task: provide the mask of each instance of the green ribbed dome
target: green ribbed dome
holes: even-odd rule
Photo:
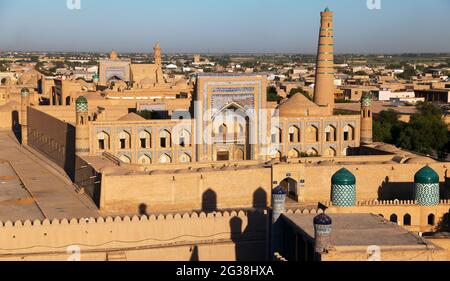
[[[356,183],[356,179],[354,175],[351,172],[344,168],[341,169],[333,175],[331,180],[333,185],[355,185]]]
[[[428,166],[426,166],[421,169],[415,174],[414,181],[415,183],[426,184],[439,183],[439,177],[437,173],[431,168]]]
[[[83,96],[81,96],[77,98],[75,103],[76,105],[76,112],[87,112],[88,110],[88,102],[86,98]]]
[[[362,106],[369,107],[371,106],[372,102],[372,94],[369,92],[364,92],[363,96],[362,94],[361,102]]]
[[[98,80],[99,78],[99,76],[96,72],[93,76],[93,80]]]
[[[22,88],[21,91],[21,95],[24,96],[29,96],[29,90],[26,88]]]
[[[330,12],[332,11],[328,8],[330,7],[326,7],[324,11],[325,12]]]

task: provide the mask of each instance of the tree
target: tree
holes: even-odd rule
[[[402,122],[398,120],[398,113],[392,110],[384,111],[380,112],[373,125],[373,132],[374,140],[397,145],[402,148],[424,154],[429,154],[444,159],[448,154],[450,147],[449,141],[450,137],[446,124],[442,119],[442,110],[437,106],[431,103],[420,103],[417,107],[417,112],[412,115],[409,123]]]
[[[400,147],[418,152],[420,153],[443,157],[443,153],[448,145],[448,127],[442,119],[442,112],[440,108],[431,103],[422,103],[417,106],[418,112],[413,114],[407,127],[400,132],[397,143]]]
[[[373,137],[375,141],[389,143],[395,143],[395,138],[402,127],[402,123],[398,119],[398,113],[391,109],[380,112],[375,121],[373,127]]]
[[[278,95],[275,87],[272,86],[267,88],[267,101],[275,101],[277,102],[281,100],[282,98],[279,96]]]
[[[415,69],[411,67],[406,67],[404,70],[404,72],[400,74],[398,74],[398,77],[407,80],[411,80],[411,77],[417,75],[417,73]]]

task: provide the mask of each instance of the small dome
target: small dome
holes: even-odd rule
[[[118,53],[114,50],[110,53],[109,58],[112,60],[117,60],[118,58]]]
[[[29,90],[26,88],[22,88],[21,93],[22,96],[29,96]]]
[[[414,181],[415,183],[426,184],[438,183],[439,181],[439,177],[437,173],[431,168],[429,166],[425,166],[416,173],[414,177]]]
[[[285,189],[283,187],[279,186],[277,187],[276,188],[272,190],[272,194],[279,195],[285,195],[286,193]]]
[[[352,185],[356,184],[356,179],[354,175],[351,172],[344,168],[342,168],[332,176],[332,180],[331,180],[333,185]]]
[[[81,96],[77,98],[75,103],[76,105],[76,112],[87,112],[88,110],[88,102],[86,98],[83,96]]]
[[[99,79],[99,76],[96,72],[93,76],[93,80],[96,81],[100,80]]]
[[[437,162],[431,158],[423,156],[415,156],[417,157],[412,157],[405,161],[405,163],[410,164],[425,164],[435,162]]]
[[[372,104],[372,94],[369,92],[365,92],[362,96],[361,101],[361,105],[364,107],[370,107]]]
[[[325,12],[330,12],[332,11],[328,8],[330,7],[326,7],[324,11]]]
[[[313,218],[315,219],[313,220],[315,225],[330,225],[332,224],[332,220],[331,217],[330,217],[324,213],[322,213]]]

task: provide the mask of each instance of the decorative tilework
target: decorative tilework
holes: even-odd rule
[[[415,198],[417,202],[418,205],[425,206],[431,206],[438,205],[440,201],[439,187],[439,183],[431,183],[427,184],[417,183],[415,185]]]
[[[339,206],[343,207],[348,206],[355,206],[356,204],[356,186],[354,185],[332,185],[331,200],[334,206]]]

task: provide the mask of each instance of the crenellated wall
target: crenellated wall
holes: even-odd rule
[[[173,214],[125,217],[104,217],[85,219],[29,221],[6,222],[0,224],[0,260],[66,260],[71,257],[76,257],[79,251],[81,260],[105,260],[109,259],[142,260],[242,260],[265,260],[267,251],[266,245],[267,235],[268,216],[266,211],[241,211],[226,212]]]

